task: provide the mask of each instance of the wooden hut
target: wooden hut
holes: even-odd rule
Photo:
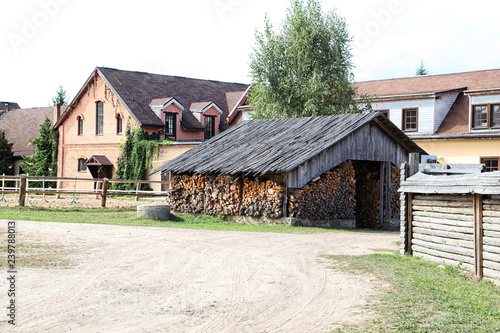
[[[279,218],[290,218],[285,223],[308,225],[368,227],[377,228],[394,217],[399,224],[399,197],[397,193],[399,178],[399,164],[408,162],[410,153],[426,153],[384,116],[378,113],[363,113],[337,116],[245,121],[165,164],[153,172],[171,173],[171,205],[174,210],[184,212]]]
[[[500,172],[492,172],[468,174],[444,174],[419,172],[401,183],[402,199],[401,234],[401,254],[408,253],[429,260],[454,265],[459,265],[474,272],[476,276],[480,278],[485,277],[500,282]]]

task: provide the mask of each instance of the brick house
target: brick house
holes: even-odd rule
[[[46,117],[52,121],[55,114],[62,109],[64,110],[66,106],[43,107],[25,108],[27,109],[20,108],[17,103],[12,103],[0,102],[0,106],[6,106],[0,114],[0,130],[4,130],[7,140],[11,143],[13,143],[14,175],[18,175],[23,173],[22,166],[24,157],[31,157],[34,152],[34,147],[28,143],[39,136],[40,125],[44,122]]]
[[[213,81],[97,67],[92,73],[64,113],[57,115],[55,126],[59,130],[60,136],[58,159],[58,177],[112,177],[120,151],[118,144],[125,141],[125,132],[127,124],[140,127],[147,133],[159,133],[161,138],[172,140],[172,144],[161,149],[160,159],[154,164],[161,164],[206,140],[226,129],[238,119],[239,107],[245,103],[249,85],[234,83]]]
[[[436,155],[439,162],[446,163],[485,164],[488,171],[497,171],[500,159],[500,70],[484,70],[478,71],[440,75],[432,75],[360,82],[356,83],[359,94],[367,94],[373,97],[373,110],[383,113],[421,147],[431,155]]]

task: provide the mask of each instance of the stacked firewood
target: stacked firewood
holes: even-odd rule
[[[206,183],[207,177],[203,175],[173,175],[171,179],[170,202],[171,207],[174,211],[192,213],[201,213],[204,209],[205,193],[204,189]]]
[[[215,215],[219,214],[230,215],[238,214],[240,201],[240,191],[241,187],[239,177],[227,175],[222,176],[214,177],[208,177],[205,186],[205,213]]]
[[[343,164],[330,171],[312,180],[301,189],[289,189],[289,196],[288,211],[290,216],[295,217],[309,219],[354,219],[356,203],[355,196],[356,190],[355,173],[352,165],[347,164]]]
[[[283,217],[283,204],[284,188],[283,184],[270,180],[264,181],[259,181],[259,178],[254,180],[248,177],[244,179],[243,198],[240,208],[240,215],[256,216],[279,217]]]
[[[391,177],[391,182],[392,194],[391,196],[392,200],[391,205],[392,215],[391,217],[396,219],[400,218],[400,195],[398,191],[400,187],[400,172],[401,172],[400,168],[396,167],[395,166],[392,170]]]
[[[380,167],[378,163],[374,162],[364,162],[360,163],[355,163],[354,166],[356,174],[356,184],[357,188],[356,195],[356,199],[358,203],[356,206],[356,228],[367,228],[376,229],[381,227],[380,220],[380,192],[379,188],[380,184]]]

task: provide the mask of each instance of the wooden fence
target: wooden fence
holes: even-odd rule
[[[57,177],[36,177],[24,175],[18,176],[0,176],[1,185],[0,192],[1,196],[0,201],[4,200],[4,194],[17,194],[19,203],[19,206],[25,206],[26,202],[26,198],[28,194],[33,194],[42,195],[45,199],[45,195],[55,195],[58,197],[61,195],[72,195],[74,202],[76,195],[80,195],[101,196],[101,207],[105,207],[108,196],[135,196],[137,201],[141,197],[168,197],[168,191],[151,191],[141,190],[142,184],[168,184],[171,182],[165,181],[135,180],[125,180],[85,178]],[[114,183],[136,184],[136,190],[118,190],[112,189],[110,185]],[[79,189],[78,185],[84,183],[90,183],[93,189]],[[46,186],[49,182],[57,184],[54,188]],[[63,183],[70,183],[69,189],[63,186]],[[36,187],[29,185],[37,183]]]

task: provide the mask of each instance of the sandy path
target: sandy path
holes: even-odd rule
[[[65,258],[74,264],[68,268],[19,268],[17,285],[18,305],[16,332],[317,332],[327,332],[334,324],[357,322],[368,318],[369,314],[361,308],[370,294],[374,293],[377,286],[369,277],[352,276],[327,268],[328,262],[320,258],[320,254],[359,254],[370,253],[377,249],[396,249],[397,233],[334,233],[307,235],[207,231],[119,226],[28,222],[21,221],[16,224],[18,242],[29,241],[63,245]],[[6,271],[2,270],[0,287],[0,312],[6,312]],[[5,322],[6,314],[1,313],[0,332],[9,331],[12,327]],[[0,221],[2,231],[6,230],[6,221]],[[4,247],[5,239],[0,241],[0,245]]]

